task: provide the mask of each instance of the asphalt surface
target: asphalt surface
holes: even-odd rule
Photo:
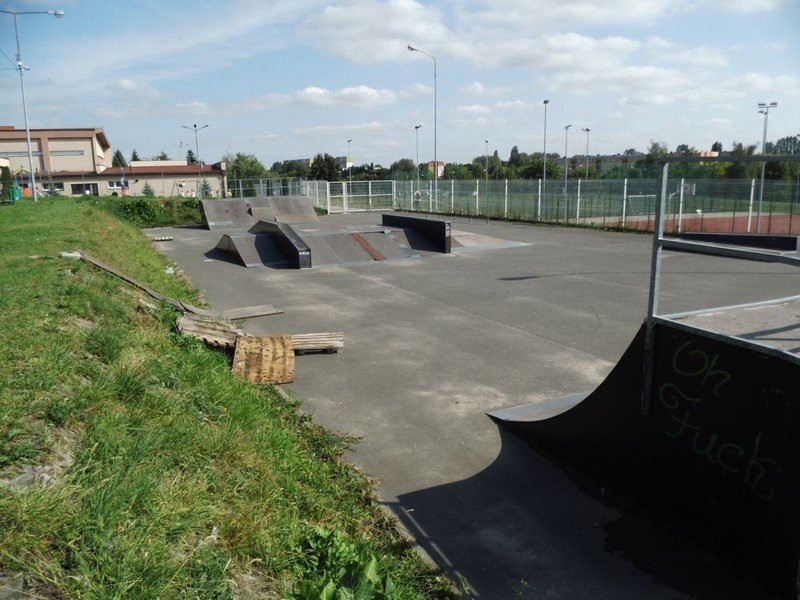
[[[423,252],[421,258],[306,270],[244,267],[212,251],[223,232],[186,228],[152,230],[149,234],[175,237],[156,246],[182,269],[213,307],[224,309],[268,303],[284,308],[284,314],[247,320],[245,329],[254,334],[344,331],[346,347],[337,355],[304,355],[296,358],[296,381],[291,387],[318,422],[332,429],[362,438],[348,458],[379,481],[378,496],[411,532],[421,549],[464,586],[466,597],[493,598],[611,599],[762,598],[747,578],[636,510],[615,508],[597,498],[599,492],[543,459],[512,435],[498,429],[484,412],[594,389],[621,356],[646,314],[651,237],[641,235],[454,219],[453,229],[464,233],[526,244],[507,248],[477,244],[450,256]],[[664,314],[793,295],[800,289],[800,274],[791,267],[665,252],[660,312]],[[323,217],[330,227],[359,227],[380,224],[380,213]]]

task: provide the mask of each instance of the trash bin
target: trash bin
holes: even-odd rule
[[[19,187],[15,186],[11,188],[10,193],[10,198],[12,202],[15,202],[21,199],[21,191]]]

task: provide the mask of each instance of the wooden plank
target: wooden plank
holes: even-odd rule
[[[179,333],[201,339],[210,345],[224,347],[234,347],[238,337],[243,333],[237,329],[233,323],[229,321],[194,315],[184,314],[179,316],[176,322],[176,327]]]
[[[82,260],[114,275],[146,293],[155,299],[169,304],[182,313],[191,313],[197,315],[209,317],[226,317],[225,312],[232,312],[239,311],[243,316],[229,318],[246,318],[250,316],[257,316],[282,313],[281,310],[271,305],[263,305],[255,307],[249,307],[227,311],[217,311],[199,308],[186,303],[166,296],[151,289],[113,267],[82,252],[79,255]]]
[[[219,313],[222,318],[234,320],[239,319],[244,319],[253,317],[264,316],[283,313],[283,311],[273,305],[261,305],[257,306],[253,306],[224,310]]]
[[[323,351],[332,352],[336,351],[344,346],[343,335],[342,331],[334,333],[320,333],[298,334],[291,335],[293,346],[295,353],[303,353],[311,351]]]
[[[250,382],[259,384],[276,383],[289,383],[294,381],[295,372],[294,357],[291,336],[274,336],[252,337],[241,336],[237,339],[232,368],[234,374]]]

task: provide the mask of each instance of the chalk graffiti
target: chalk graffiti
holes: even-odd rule
[[[756,431],[748,441],[725,440],[717,433],[698,415],[705,399],[702,393],[698,396],[687,394],[678,383],[669,381],[659,387],[658,395],[661,405],[669,411],[669,422],[664,432],[670,439],[688,441],[693,453],[706,459],[711,464],[731,473],[737,474],[756,495],[765,500],[773,500],[776,491],[770,480],[781,467],[776,460],[762,456],[763,431]],[[672,357],[672,372],[691,383],[692,389],[699,388],[706,390],[716,398],[721,400],[724,387],[732,381],[731,373],[719,367],[719,354],[710,355],[697,346],[695,342],[688,341],[677,348]]]

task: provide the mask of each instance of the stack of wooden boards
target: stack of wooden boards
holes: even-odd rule
[[[201,339],[211,346],[234,350],[233,373],[252,383],[289,383],[293,381],[295,373],[294,362],[295,355],[310,352],[336,352],[343,347],[343,333],[317,333],[286,335],[252,336],[238,329],[231,320],[188,314],[181,314],[176,321],[176,328],[180,333]]]

